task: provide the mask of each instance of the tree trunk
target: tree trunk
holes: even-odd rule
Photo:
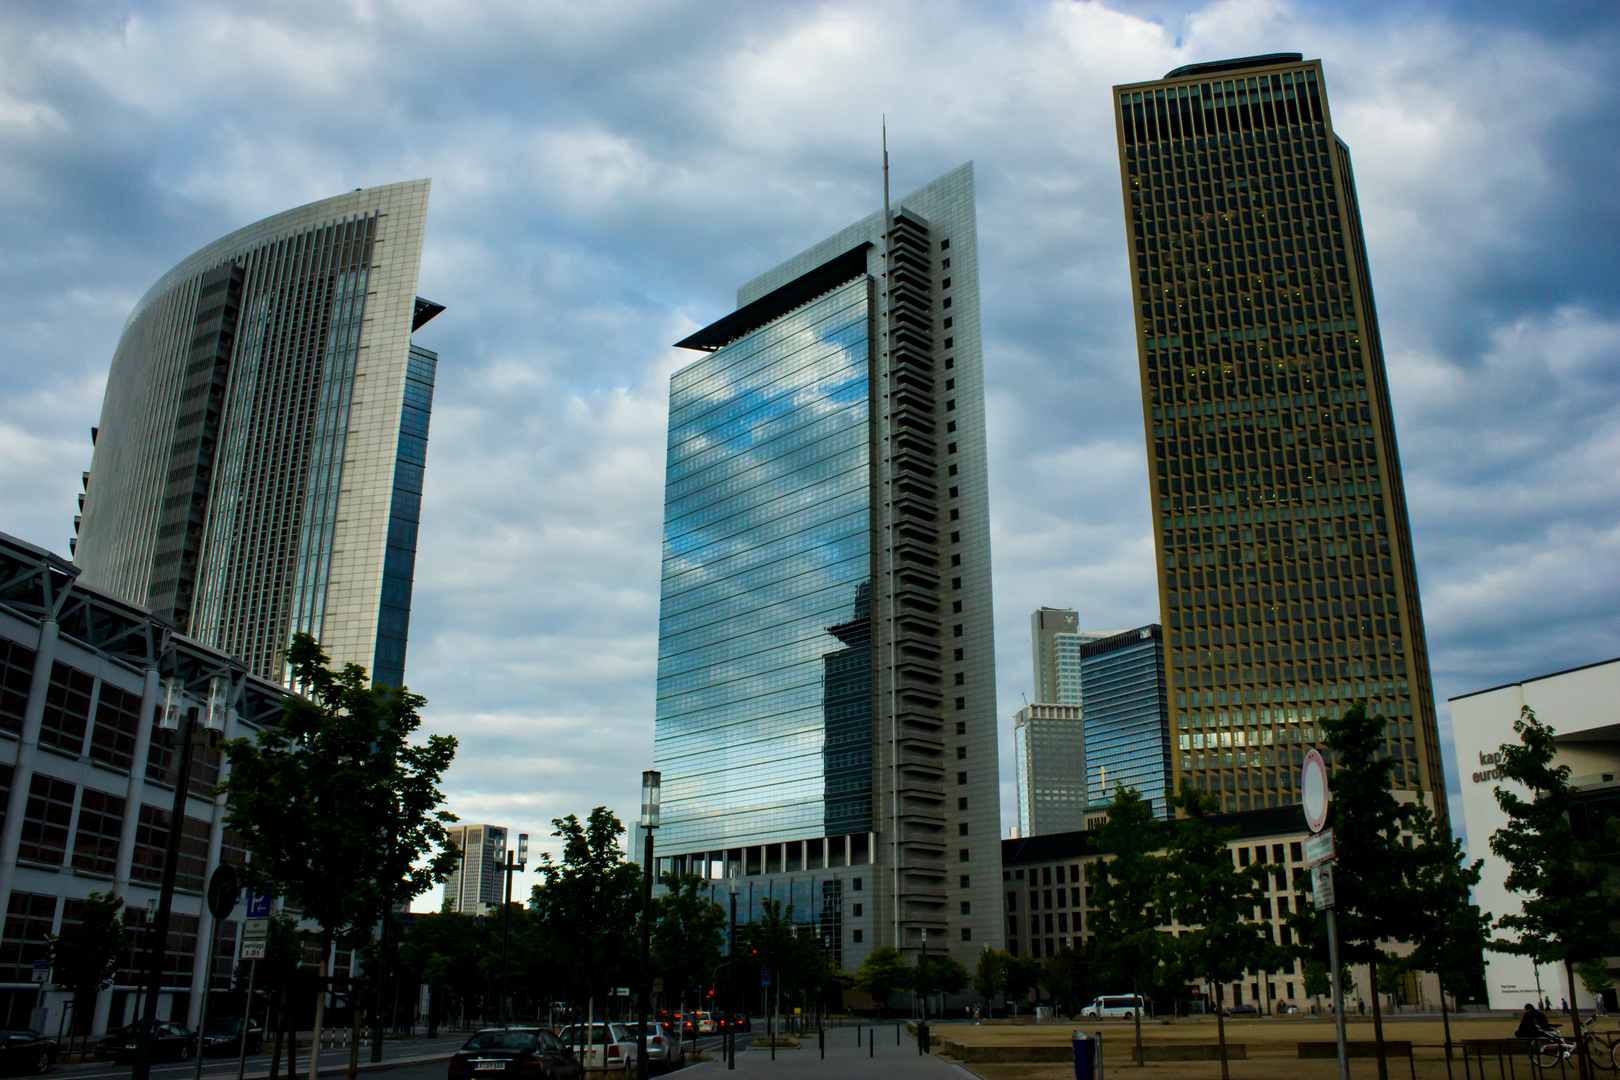
[[[1377,980],[1377,961],[1375,952],[1373,958],[1369,960],[1369,975],[1371,995],[1373,1000],[1373,1014],[1375,1029],[1375,1040],[1377,1051],[1378,1073],[1379,1080],[1388,1080],[1388,1071],[1385,1053],[1381,1011],[1381,995]]]
[[[309,1080],[318,1080],[320,1071],[319,1062],[320,1045],[323,1027],[325,1004],[328,991],[327,981],[330,975],[330,961],[332,946],[328,936],[322,935],[322,952],[318,973],[312,1038],[308,1074]]]
[[[1141,1019],[1142,1005],[1139,989],[1139,976],[1133,975],[1132,985],[1133,993],[1132,1013],[1134,1022],[1134,1033],[1137,1063],[1139,1067],[1145,1068],[1145,1059],[1142,1048]]]
[[[1589,1080],[1591,1074],[1585,1044],[1585,1038],[1580,1021],[1575,977],[1572,962],[1566,958],[1563,963],[1568,991],[1573,1034],[1576,1044],[1575,1055],[1579,1062],[1579,1075],[1582,1080]]]
[[[286,1024],[286,987],[283,985],[280,992],[274,1018],[275,1028],[274,1040],[269,1080],[278,1080],[283,1046],[283,1037]]]
[[[1447,1007],[1445,986],[1442,981],[1440,988],[1440,999],[1444,1032],[1446,1059],[1448,1063],[1452,1060],[1452,1041],[1449,1023],[1449,1013]]]
[[[1229,1072],[1227,1052],[1227,1046],[1224,1029],[1224,984],[1212,980],[1216,994],[1218,1040],[1222,1080],[1229,1080]]]

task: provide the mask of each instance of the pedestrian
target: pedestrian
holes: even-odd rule
[[[1562,1014],[1566,1016],[1570,1015],[1569,1005],[1567,999],[1561,999],[1560,1006]]]
[[[1358,998],[1358,1011],[1360,1015],[1365,1016],[1366,1008],[1364,1000]]]
[[[1606,1017],[1607,1013],[1606,1006],[1603,994],[1598,994],[1595,998],[1595,1015],[1598,1017]]]

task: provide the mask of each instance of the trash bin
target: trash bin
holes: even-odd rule
[[[1076,1028],[1071,1035],[1075,1080],[1102,1080],[1101,1049],[1101,1034],[1089,1034]]]

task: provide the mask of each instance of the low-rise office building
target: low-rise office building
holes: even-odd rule
[[[1093,869],[1103,857],[1092,829],[1019,839],[1002,841],[1006,950],[1043,960],[1066,948],[1080,948],[1092,933]],[[1217,825],[1237,828],[1239,834],[1228,843],[1237,866],[1263,864],[1272,868],[1256,918],[1271,924],[1273,937],[1279,944],[1288,941],[1287,919],[1294,913],[1313,910],[1302,844],[1309,835],[1299,808],[1288,806],[1228,814],[1214,820]],[[1303,965],[1294,960],[1285,970],[1254,972],[1223,989],[1226,1004],[1251,1004],[1264,1013],[1290,1004],[1307,1010]],[[1407,975],[1396,997],[1401,1003],[1438,1003],[1438,984],[1432,975]],[[1353,985],[1345,988],[1347,1008],[1372,998],[1365,967],[1352,969]],[[1213,988],[1198,986],[1214,1002]],[[1167,842],[1173,824],[1164,825]],[[1175,932],[1182,928],[1174,923],[1166,929]]]
[[[279,718],[286,688],[248,673],[241,662],[176,633],[147,609],[79,584],[79,568],[53,554],[0,532],[0,883],[0,899],[6,913],[0,936],[0,1025],[57,1032],[62,1024],[77,1034],[97,1034],[133,1019],[138,987],[145,984],[151,913],[155,912],[170,830],[179,759],[164,723],[194,707],[225,739],[251,734]],[[214,991],[230,990],[242,908],[217,926],[204,901],[205,882],[220,862],[244,862],[243,846],[223,824],[225,804],[216,787],[229,771],[218,750],[193,754],[157,1016],[195,1025],[199,1017],[210,940],[217,940]],[[57,988],[39,964],[48,958],[47,939],[72,922],[88,895],[110,891],[123,899],[134,947],[91,1010],[73,1016],[67,991]]]
[[[1603,837],[1606,820],[1620,812],[1620,723],[1616,719],[1615,702],[1620,699],[1620,658],[1450,698],[1453,748],[1460,773],[1461,795],[1454,805],[1460,807],[1466,829],[1468,857],[1484,861],[1474,899],[1481,909],[1497,916],[1522,912],[1522,895],[1506,889],[1507,864],[1490,849],[1490,837],[1509,820],[1496,801],[1495,790],[1507,784],[1497,770],[1501,745],[1519,742],[1514,726],[1524,708],[1533,709],[1539,720],[1553,729],[1558,752],[1554,764],[1570,767],[1570,783],[1581,790],[1574,826],[1580,836]],[[1516,1009],[1535,999],[1572,1000],[1585,1009],[1592,1008],[1592,995],[1582,987],[1570,988],[1560,964],[1535,965],[1528,958],[1489,951],[1486,955],[1486,992],[1491,1008]],[[1620,974],[1620,958],[1610,957],[1607,962],[1611,978]],[[1513,784],[1520,797],[1529,798],[1528,790]],[[1616,1004],[1610,990],[1609,1005]]]

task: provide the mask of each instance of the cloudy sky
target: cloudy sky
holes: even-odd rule
[[[1353,150],[1398,424],[1438,697],[1620,655],[1620,197],[1620,18],[1611,4],[898,2],[754,3],[384,0],[118,4],[8,1],[0,10],[0,500],[0,529],[64,553],[109,360],[131,305],[165,269],[213,238],[272,213],[360,186],[431,176],[433,189],[420,292],[449,307],[418,339],[440,352],[408,678],[431,699],[429,726],[462,739],[448,787],[455,812],[544,836],[550,818],[605,803],[631,817],[651,746],[667,376],[690,358],[669,344],[732,309],[736,285],[880,206],[879,114],[887,112],[897,193],[972,159],[978,176],[1001,716],[1029,690],[1028,611],[1041,604],[1078,607],[1085,628],[1122,628],[1157,620],[1146,476],[1109,87],[1195,61],[1282,50],[1323,58],[1338,131]],[[1004,741],[1004,814],[1010,821],[1010,736]]]

